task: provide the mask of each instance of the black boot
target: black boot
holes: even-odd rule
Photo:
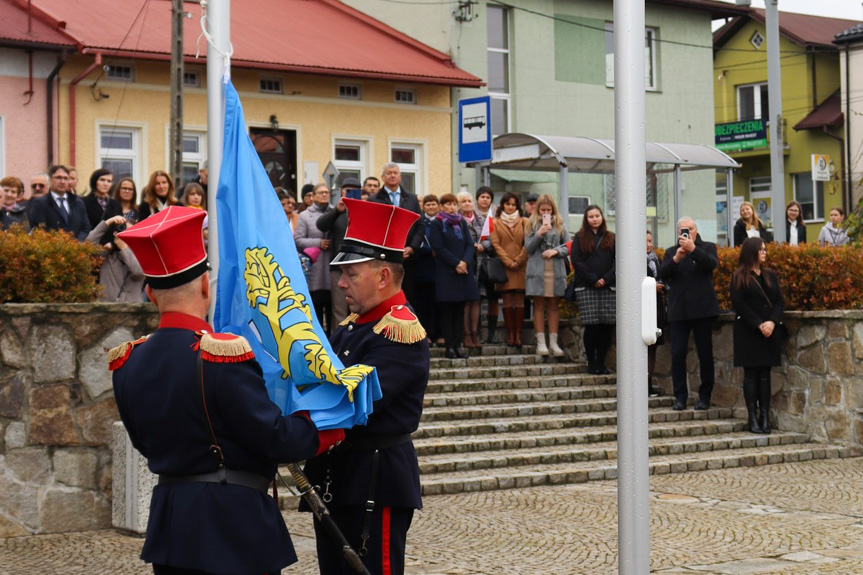
[[[610,373],[605,364],[605,359],[611,344],[611,336],[614,326],[603,324],[599,326],[599,332],[596,347],[596,373],[601,374],[608,374]]]
[[[771,394],[771,377],[770,368],[764,368],[759,375],[758,384],[758,402],[760,410],[760,426],[763,434],[770,434],[771,430],[769,419],[769,414]]]
[[[493,316],[489,315],[487,317],[487,336],[485,342],[487,344],[495,344],[495,334],[497,326],[498,320],[498,315]]]
[[[585,354],[588,365],[587,369],[589,374],[596,374],[596,326],[592,325],[585,325],[583,333],[583,342],[585,350]]]
[[[744,368],[743,392],[748,414],[748,423],[750,431],[753,433],[761,434],[763,431],[759,422],[757,410],[758,388],[758,376],[753,369]]]

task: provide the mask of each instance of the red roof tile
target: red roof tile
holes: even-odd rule
[[[75,42],[56,29],[57,23],[53,22],[48,23],[44,22],[36,15],[30,18],[29,27],[31,32],[28,32],[28,15],[25,7],[15,5],[6,0],[0,0],[0,43],[7,46],[16,46],[71,47],[75,47]]]
[[[480,86],[482,80],[456,67],[449,57],[335,0],[234,0],[231,11],[231,39],[234,50],[232,65],[239,67],[264,68],[331,75],[367,77],[458,86]],[[80,42],[85,52],[98,51],[132,57],[165,59],[170,53],[171,1],[164,0],[31,0],[51,18],[66,22],[66,32]],[[206,53],[206,41],[200,37],[200,4],[187,2],[183,8],[193,16],[186,23],[184,34],[184,50],[187,56],[194,56],[199,46],[202,60]]]
[[[859,21],[807,15],[780,11],[779,16],[780,33],[791,41],[802,46],[823,47],[835,50],[837,46],[833,44],[834,36],[856,25]],[[718,47],[724,44],[747,21],[745,15],[734,19],[714,32],[714,46]],[[764,24],[766,19],[764,9],[751,9],[750,18]]]
[[[843,114],[841,110],[841,99],[840,92],[837,91],[826,99],[804,118],[793,127],[794,130],[820,129],[823,127],[835,128],[841,126],[843,122]]]

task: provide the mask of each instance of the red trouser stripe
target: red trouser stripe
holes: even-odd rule
[[[383,575],[391,575],[390,548],[391,529],[390,520],[390,507],[386,507],[383,509],[382,520],[382,546],[381,551],[382,571]]]

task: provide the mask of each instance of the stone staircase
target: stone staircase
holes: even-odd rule
[[[587,375],[585,364],[538,357],[528,345],[520,352],[504,346],[487,346],[467,359],[447,360],[440,349],[432,349],[431,369],[421,426],[414,435],[424,495],[503,489],[616,478],[616,376]],[[843,447],[810,443],[807,434],[776,431],[769,435],[756,435],[746,431],[746,421],[732,418],[731,408],[715,408],[696,412],[690,408],[679,412],[672,410],[672,397],[649,398],[650,474],[660,474],[769,464],[846,456]]]

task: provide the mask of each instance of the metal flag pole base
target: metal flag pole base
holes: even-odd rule
[[[356,572],[365,575],[371,575],[362,562],[356,551],[352,548],[331,516],[326,506],[304,473],[296,463],[290,463],[287,467],[299,490],[300,494],[309,506],[317,519],[326,529],[337,545],[341,547],[344,558],[350,567]],[[279,479],[287,486],[280,474]]]

